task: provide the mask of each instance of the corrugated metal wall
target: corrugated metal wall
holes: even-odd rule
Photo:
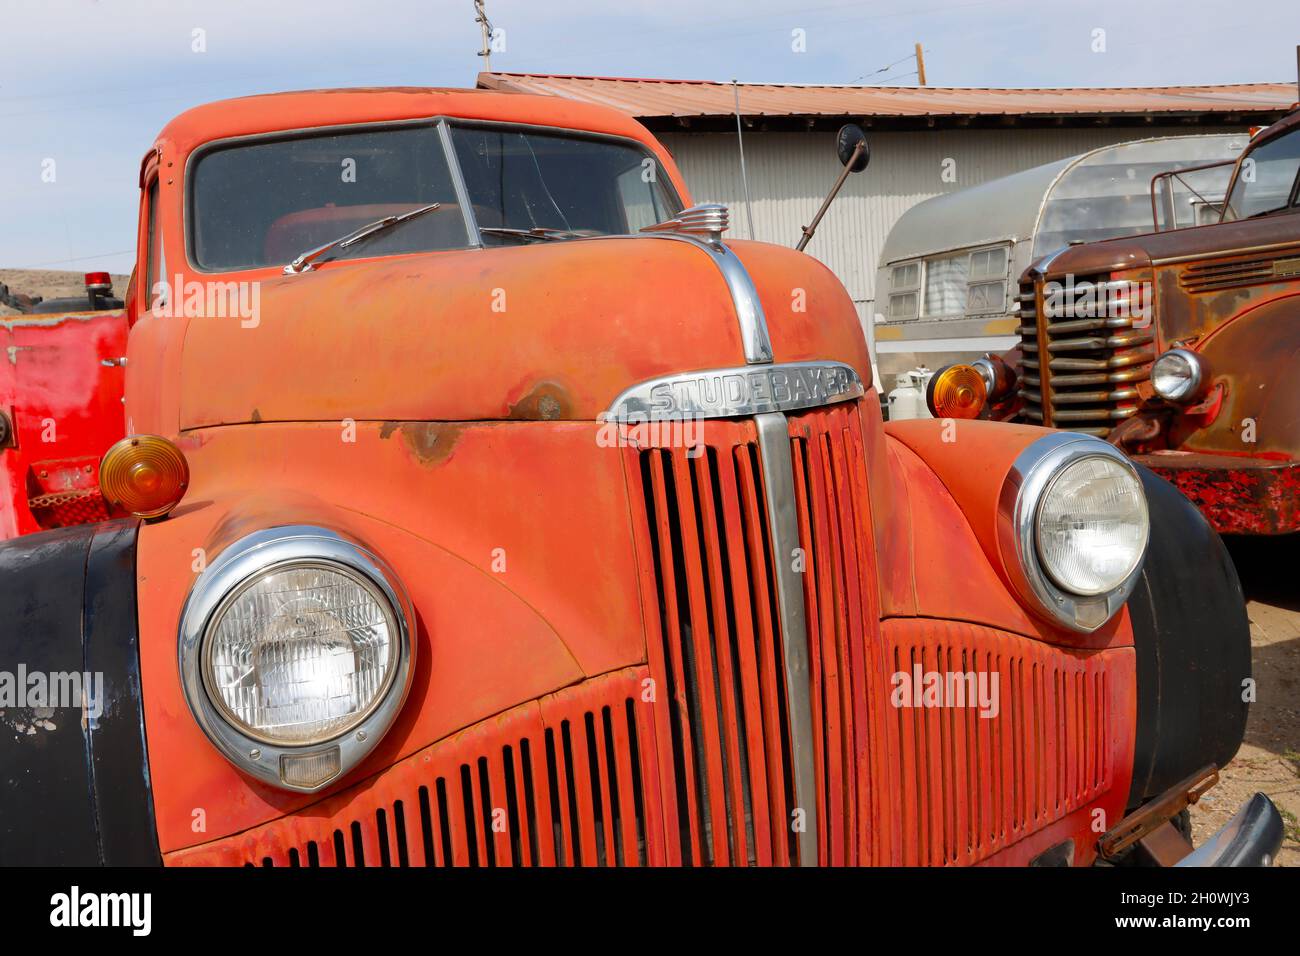
[[[848,289],[864,318],[868,315],[879,253],[890,228],[907,208],[924,199],[1109,144],[1153,136],[1218,132],[1241,132],[1237,129],[1152,127],[1148,129],[947,130],[928,132],[868,132],[873,157],[867,170],[850,178],[807,249],[834,271]],[[746,133],[745,152],[753,209],[755,238],[793,246],[841,170],[835,154],[833,133]],[[731,236],[749,238],[735,134],[664,133],[659,136],[673,154],[696,201],[719,201],[731,205]],[[956,182],[943,182],[944,159],[955,159]]]

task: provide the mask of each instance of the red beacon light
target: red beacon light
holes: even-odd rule
[[[84,284],[88,291],[110,291],[112,286],[111,277],[109,272],[89,272],[84,274]]]

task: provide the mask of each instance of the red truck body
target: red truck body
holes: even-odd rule
[[[128,325],[124,310],[51,314],[21,314],[2,320],[4,355],[0,365],[0,412],[7,418],[0,471],[0,539],[9,539],[33,532],[102,520],[108,516],[98,484],[99,459],[108,447],[125,434],[123,403],[124,371]]]

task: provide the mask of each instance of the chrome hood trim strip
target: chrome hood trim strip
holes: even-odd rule
[[[794,476],[788,420],[780,413],[755,415],[760,454],[780,620],[794,790],[792,816],[784,825],[794,828],[801,866],[818,866],[818,819],[809,648],[805,612],[805,574],[795,570],[795,558],[800,545],[798,521],[795,503]]]
[[[719,238],[713,239],[689,233],[666,231],[658,231],[652,226],[638,233],[602,235],[574,239],[569,241],[601,241],[615,239],[663,239],[688,243],[706,253],[720,272],[728,288],[739,326],[745,362],[752,365],[772,363],[774,354],[761,301],[750,275],[741,260]]]
[[[693,235],[665,232],[644,232],[634,238],[665,239],[689,243],[709,255],[726,283],[732,298],[740,330],[745,359],[748,364],[772,363],[774,355],[764,312],[754,284],[741,260],[720,241],[714,242]]]
[[[866,392],[857,371],[847,364],[833,361],[817,361],[700,370],[659,377],[632,386],[617,397],[601,418],[605,421],[636,423],[650,421],[751,416],[813,408],[861,397]]]

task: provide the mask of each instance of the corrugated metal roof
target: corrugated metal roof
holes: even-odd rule
[[[1137,114],[1226,114],[1289,110],[1297,101],[1296,84],[1266,83],[1168,87],[1025,89],[746,84],[739,86],[741,113],[747,116],[919,116],[1107,116]],[[479,73],[477,84],[480,88],[554,95],[616,108],[640,118],[665,117],[703,117],[732,115],[734,108],[732,84],[706,81],[502,73]]]

